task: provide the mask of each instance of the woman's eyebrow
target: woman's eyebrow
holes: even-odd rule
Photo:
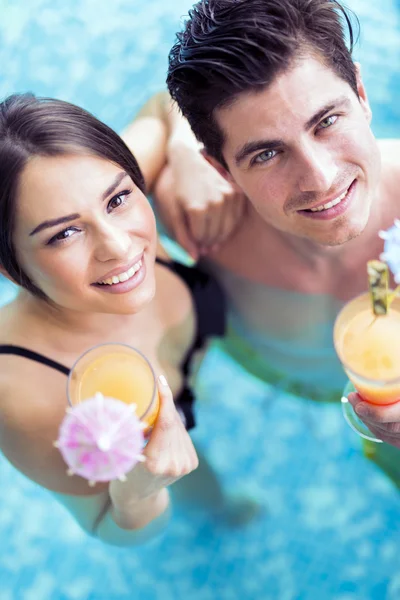
[[[32,236],[36,234],[45,229],[49,228],[71,221],[78,219],[81,216],[77,213],[58,218],[44,221],[31,231],[29,235]]]
[[[122,171],[117,174],[114,180],[111,184],[102,195],[102,200],[104,200],[113,193],[113,192],[123,180],[124,178],[128,176],[128,172]]]
[[[70,215],[69,215],[50,220],[46,220],[40,224],[31,231],[29,235],[32,236],[36,234],[45,229],[53,227],[80,218],[80,214],[75,213]],[[101,196],[101,199],[104,200],[113,193],[113,192],[128,175],[129,174],[124,171],[118,173],[110,185]]]

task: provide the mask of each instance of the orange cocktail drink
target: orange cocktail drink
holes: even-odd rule
[[[121,344],[103,344],[90,349],[77,360],[70,373],[68,380],[68,400],[72,406],[94,396],[100,392],[103,396],[118,399],[125,403],[136,405],[136,414],[149,428],[153,426],[158,414],[159,406],[159,399],[154,371],[145,356],[137,350],[127,345]]]
[[[385,405],[394,403],[400,400],[400,298],[395,298],[390,304],[387,314],[376,316],[373,311],[370,293],[365,293],[346,304],[337,318],[334,329],[334,340],[336,351],[350,380],[359,393],[363,400],[374,404]]]

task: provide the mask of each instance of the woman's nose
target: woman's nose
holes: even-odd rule
[[[127,231],[120,227],[116,227],[108,224],[106,227],[102,227],[102,229],[98,234],[98,238],[96,242],[95,256],[98,261],[105,262],[111,260],[117,260],[129,258],[129,250],[131,243],[131,237]]]

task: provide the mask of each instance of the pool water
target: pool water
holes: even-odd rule
[[[280,392],[252,377],[215,345],[208,354],[198,377],[198,424],[193,437],[214,468],[228,497],[251,499],[263,509],[253,521],[239,524],[211,506],[206,493],[176,498],[173,519],[165,535],[143,547],[128,549],[109,548],[86,536],[49,494],[21,476],[4,459],[0,460],[1,501],[0,506],[0,600],[110,600],[127,598],[145,600],[398,600],[400,596],[399,542],[400,524],[400,494],[390,480],[361,454],[360,441],[344,423],[338,406],[318,404]],[[150,94],[163,87],[167,53],[181,17],[189,7],[187,0],[117,0],[113,2],[42,0],[0,0],[0,97],[15,91],[33,91],[40,95],[56,96],[82,105],[119,131]],[[400,5],[398,0],[354,0],[349,3],[359,15],[362,26],[361,43],[357,50],[374,112],[374,128],[377,136],[398,137],[400,133]],[[0,280],[0,303],[5,303],[14,293],[12,285]]]

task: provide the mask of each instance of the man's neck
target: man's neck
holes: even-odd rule
[[[310,239],[279,230],[262,220],[253,207],[249,206],[248,220],[246,228],[254,237],[262,247],[264,242],[270,248],[272,239],[281,247],[285,247],[303,263],[311,268],[315,268],[319,266],[328,268],[331,264],[335,269],[342,264],[344,268],[353,264],[364,255],[369,247],[376,247],[380,245],[378,234],[379,229],[387,227],[390,223],[385,220],[386,212],[382,197],[377,195],[373,201],[367,225],[360,235],[340,245],[330,246],[317,243]]]
[[[382,250],[382,242],[378,235],[379,229],[385,229],[393,223],[393,210],[385,199],[385,195],[379,191],[372,206],[367,226],[359,236],[339,246],[333,247],[323,246],[310,240],[281,231],[264,222],[255,210],[250,207],[241,226],[233,237],[215,253],[209,257],[209,262],[224,268],[247,281],[271,287],[307,293],[336,295],[345,300],[362,292],[366,285],[366,264],[368,260],[379,257]]]

